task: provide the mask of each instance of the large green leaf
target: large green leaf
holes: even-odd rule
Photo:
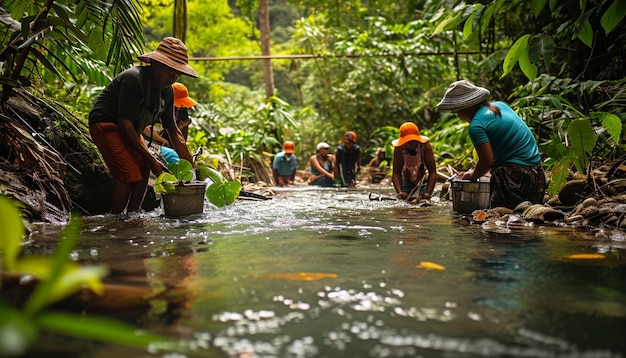
[[[523,53],[528,53],[528,41],[530,37],[530,34],[526,34],[519,38],[512,46],[507,54],[503,63],[503,73],[501,76],[501,78],[505,77],[508,73],[510,73],[515,65],[519,60]]]
[[[538,17],[539,15],[542,11],[547,3],[548,0],[532,0],[531,3],[531,9],[535,17]]]
[[[608,132],[615,143],[619,143],[621,137],[622,127],[622,123],[619,117],[613,114],[604,112],[592,112],[591,115],[595,118],[599,118],[601,122],[604,129]]]
[[[214,183],[210,185],[207,189],[206,194],[207,199],[213,204],[220,207],[234,203],[237,198],[238,197],[242,187],[241,183],[237,181],[229,181],[222,183]]]
[[[601,19],[601,25],[607,34],[611,32],[624,18],[626,15],[626,0],[614,0],[614,1],[603,15]]]
[[[525,76],[532,82],[535,80],[537,72],[537,66],[532,63],[529,58],[528,51],[525,51],[521,53],[521,54],[518,61],[521,69]]]
[[[578,34],[578,38],[586,45],[591,48],[593,44],[593,29],[591,25],[587,19],[580,28]]]
[[[0,195],[0,211],[3,215],[0,215],[0,253],[1,263],[5,269],[11,270],[15,268],[18,255],[19,255],[22,238],[24,234],[24,227],[20,213],[14,202],[2,195]]]
[[[175,192],[175,185],[179,179],[170,173],[164,172],[159,175],[155,181],[154,188],[155,193],[160,194],[170,194]]]
[[[540,34],[532,37],[529,41],[528,54],[531,62],[535,63],[539,63],[543,62],[545,66],[545,71],[549,71],[552,59],[554,47],[554,41],[553,37],[546,34]]]
[[[587,167],[589,164],[589,158],[592,150],[595,144],[596,135],[589,120],[585,118],[580,118],[571,122],[567,130],[567,133],[570,140],[571,146],[577,156],[577,162],[574,163],[580,172],[586,172]]]
[[[180,181],[189,181],[193,179],[193,165],[188,161],[184,159],[180,159],[177,163],[171,163],[167,165],[172,174]]]

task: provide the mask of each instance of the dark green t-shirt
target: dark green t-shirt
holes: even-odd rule
[[[161,122],[163,128],[169,128],[175,126],[173,96],[173,89],[169,87],[159,92],[150,85],[152,71],[151,67],[143,67],[135,66],[122,72],[111,81],[98,97],[94,106],[89,115],[89,124],[104,122],[110,122],[119,124],[119,118],[128,118],[133,124],[138,134],[142,132],[145,127],[155,123]]]

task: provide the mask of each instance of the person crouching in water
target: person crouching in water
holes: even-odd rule
[[[144,199],[150,172],[157,176],[168,169],[151,154],[141,135],[145,128],[159,122],[168,132],[173,147],[180,157],[192,163],[192,158],[185,141],[175,122],[174,113],[174,97],[172,85],[183,74],[195,78],[199,77],[194,69],[188,65],[188,57],[186,45],[178,38],[166,37],[161,41],[156,50],[137,57],[150,66],[136,66],[119,73],[98,97],[89,115],[89,132],[107,166],[115,183],[112,196],[111,213],[120,214],[126,209],[127,213],[138,211]]]
[[[361,148],[356,142],[358,137],[354,131],[349,131],[344,133],[344,142],[335,148],[333,167],[335,182],[338,186],[353,188],[356,186],[356,175],[360,172],[361,166],[361,157],[362,153]]]
[[[286,187],[295,180],[295,174],[297,167],[297,156],[294,154],[295,146],[294,142],[290,141],[285,141],[283,145],[283,150],[275,155],[272,164],[272,171],[275,185],[282,187]]]
[[[477,180],[491,170],[490,189],[490,208],[505,207],[513,209],[521,202],[543,203],[546,179],[540,162],[541,160],[536,141],[531,131],[524,121],[504,102],[487,102],[490,90],[474,85],[467,81],[461,80],[452,83],[437,106],[438,110],[449,110],[455,112],[461,120],[469,122],[468,132],[479,158],[475,168],[462,174],[461,179]]]
[[[411,122],[406,122],[400,126],[400,137],[391,143],[394,147],[392,183],[397,193],[397,198],[402,200],[423,199],[430,199],[436,184],[437,178],[437,171],[436,164],[432,148],[427,137],[420,135],[417,125]],[[424,188],[423,182],[426,174],[428,170],[427,183]]]
[[[317,150],[315,155],[311,156],[310,161],[310,171],[311,175],[308,180],[309,185],[314,185],[324,187],[334,187],[333,162],[333,156],[328,153],[329,149],[329,145],[324,142],[320,142],[317,146]]]

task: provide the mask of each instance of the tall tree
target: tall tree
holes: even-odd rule
[[[258,17],[260,33],[261,33],[261,48],[262,56],[270,57],[270,28],[269,5],[269,0],[259,0]],[[266,97],[269,98],[274,95],[274,83],[272,63],[271,58],[263,58],[262,63],[265,85],[265,89]]]
[[[185,42],[186,41],[187,23],[187,0],[175,0],[174,7],[173,36]]]

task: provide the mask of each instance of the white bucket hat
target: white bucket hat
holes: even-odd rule
[[[445,93],[441,101],[437,105],[438,110],[448,110],[457,111],[475,106],[485,101],[491,92],[483,87],[476,86],[469,82],[464,80],[460,80],[452,83]]]
[[[321,143],[317,144],[317,151],[319,151],[321,149],[328,149],[330,148],[329,144],[328,144],[325,142],[319,142]]]

